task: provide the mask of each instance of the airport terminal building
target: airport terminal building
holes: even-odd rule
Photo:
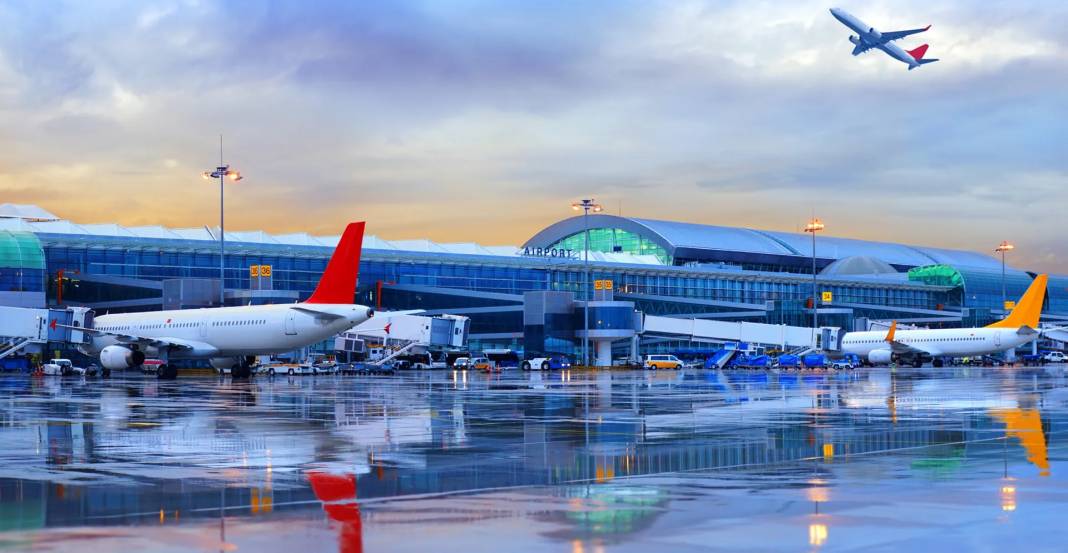
[[[869,320],[894,320],[930,326],[983,325],[1002,317],[1002,268],[999,260],[982,253],[819,236],[815,253],[817,293],[813,298],[812,252],[810,235],[605,215],[589,215],[591,289],[585,287],[584,221],[581,216],[563,220],[542,229],[521,246],[508,247],[420,240],[388,241],[372,236],[365,237],[357,301],[383,309],[416,309],[471,317],[471,350],[503,348],[574,353],[583,329],[582,299],[590,294],[590,339],[639,337],[642,353],[679,347],[678,339],[642,334],[635,312],[691,319],[712,319],[807,326],[817,308],[821,327],[866,328]],[[215,230],[72,223],[33,205],[0,205],[0,303],[8,306],[77,305],[92,307],[99,313],[216,306],[219,301],[219,245]],[[286,303],[304,299],[311,294],[339,237],[227,231],[224,292],[227,304]],[[1068,322],[1068,276],[1051,275],[1043,320]],[[1026,289],[1035,274],[1010,267],[1005,274],[1006,297],[1016,300]]]

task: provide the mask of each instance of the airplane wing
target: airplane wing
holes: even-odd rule
[[[158,348],[164,348],[176,350],[195,350],[199,352],[205,352],[216,349],[214,347],[205,343],[169,337],[148,337],[122,332],[114,332],[91,328],[80,327],[71,325],[55,324],[59,326],[97,335],[115,337],[118,342],[124,344],[136,345]]]
[[[903,354],[926,354],[934,357],[942,355],[941,351],[927,346],[921,346],[909,344],[905,344],[901,342],[890,340],[888,343],[894,353]]]
[[[942,355],[941,351],[929,346],[921,346],[906,344],[895,339],[897,327],[897,322],[893,321],[884,340],[890,346],[893,353],[902,354],[926,354],[932,356],[938,356]]]
[[[856,45],[852,52],[852,55],[855,56],[866,52],[872,49],[872,46],[864,43]]]
[[[915,34],[921,33],[929,30],[931,26],[929,25],[923,28],[899,31],[881,32],[881,40],[885,43],[897,40]]]

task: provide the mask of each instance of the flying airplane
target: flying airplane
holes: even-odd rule
[[[374,316],[374,309],[353,303],[358,273],[365,222],[356,222],[347,226],[313,294],[305,302],[290,304],[246,306],[115,314],[96,316],[93,328],[80,329],[92,335],[91,342],[78,348],[87,355],[98,355],[101,363],[107,369],[118,370],[140,366],[148,356],[164,361],[158,372],[160,378],[172,379],[177,376],[176,368],[167,361],[177,359],[208,359],[214,368],[230,368],[233,378],[248,378],[255,356],[284,353],[316,343],[356,326]]]
[[[906,51],[892,42],[908,36],[930,30],[930,25],[922,28],[900,31],[881,32],[863,22],[851,14],[839,8],[831,8],[830,13],[839,21],[858,34],[849,36],[849,41],[855,45],[851,55],[857,56],[872,49],[879,49],[894,58],[907,64],[909,70],[937,61],[939,59],[923,59],[924,54],[928,51],[928,44],[924,44],[912,50]]]
[[[982,328],[898,330],[895,321],[887,332],[879,331],[849,332],[842,337],[842,353],[852,353],[873,364],[884,364],[900,361],[920,367],[925,359],[932,359],[935,366],[942,366],[941,357],[971,357],[1005,351],[1035,340],[1041,333],[1037,330],[1046,292],[1048,276],[1042,273],[1036,277],[1015,307],[1006,318]]]

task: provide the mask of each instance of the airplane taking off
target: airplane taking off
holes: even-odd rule
[[[939,59],[923,59],[924,55],[928,49],[928,45],[924,44],[912,50],[906,51],[892,42],[914,34],[927,31],[931,26],[910,30],[881,32],[863,22],[851,14],[839,8],[831,8],[830,13],[839,21],[858,34],[849,36],[849,41],[855,45],[851,55],[857,56],[872,49],[879,49],[894,58],[907,64],[909,70],[937,61]]]
[[[365,223],[359,222],[347,226],[313,294],[304,302],[291,304],[246,306],[115,314],[96,317],[93,328],[78,329],[94,335],[91,342],[78,348],[87,355],[99,355],[102,366],[111,370],[131,368],[142,364],[147,356],[157,357],[163,361],[158,374],[160,378],[172,379],[177,376],[176,368],[167,362],[172,359],[209,359],[214,368],[230,368],[233,378],[249,378],[254,356],[284,353],[322,341],[347,330],[373,317],[375,311],[369,307],[353,304],[357,280]]]
[[[919,368],[925,359],[931,358],[935,367],[942,366],[941,357],[970,357],[1006,351],[1035,340],[1039,335],[1038,324],[1046,293],[1048,275],[1040,274],[1034,280],[1015,307],[1004,319],[982,328],[925,329],[915,330],[897,330],[895,321],[886,333],[879,331],[851,332],[845,334],[842,340],[842,352],[855,354],[872,364],[885,364],[901,360]]]

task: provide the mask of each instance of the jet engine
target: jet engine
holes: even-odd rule
[[[873,365],[891,364],[893,355],[891,350],[885,349],[877,349],[869,352],[868,357],[868,361]]]
[[[210,361],[211,366],[216,369],[229,369],[238,364],[239,363],[239,359],[235,357],[212,357]]]
[[[873,28],[870,28],[867,34],[873,39],[877,41],[881,40],[881,33]]]
[[[133,350],[126,347],[113,345],[105,347],[101,350],[99,355],[102,366],[107,369],[114,370],[123,370],[141,365],[145,360],[145,354],[139,350]]]
[[[860,39],[859,37],[854,35],[850,35],[849,37],[849,41],[853,44],[855,45],[859,45],[860,43]]]

